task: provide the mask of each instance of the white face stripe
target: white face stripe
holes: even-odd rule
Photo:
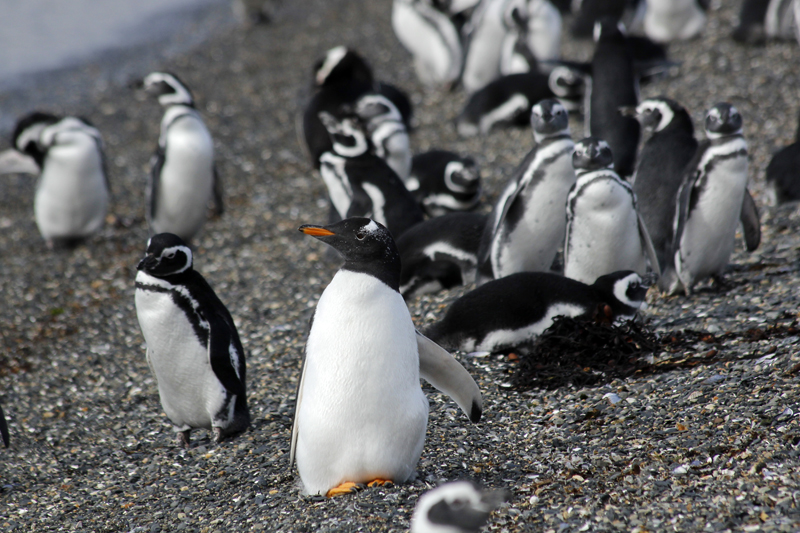
[[[160,95],[158,98],[159,103],[164,106],[175,104],[193,105],[194,101],[189,90],[173,76],[169,74],[160,72],[154,72],[145,77],[143,86],[147,89],[160,82],[165,82],[176,92]]]
[[[20,150],[24,149],[31,142],[38,144],[41,142],[40,138],[43,131],[47,126],[47,124],[40,122],[31,125],[22,132],[18,137],[16,147]]]
[[[347,53],[347,48],[344,46],[338,46],[329,50],[326,55],[322,65],[316,74],[315,80],[317,85],[322,85],[335,67],[337,66]]]
[[[370,94],[360,98],[356,106],[356,113],[363,118],[364,109],[370,105],[379,104],[384,105],[388,109],[386,113],[379,115],[370,118],[370,122],[376,121],[378,122],[389,121],[389,120],[401,122],[402,121],[402,117],[397,108],[389,99],[381,95],[374,94]]]
[[[180,245],[166,248],[161,252],[160,258],[169,257],[171,253],[173,255],[179,251],[183,252],[187,258],[186,264],[181,269],[174,272],[175,274],[180,273],[185,271],[191,267],[193,262],[193,258],[191,250],[186,246],[182,246]]]
[[[635,302],[629,299],[627,295],[627,291],[630,286],[635,283],[641,283],[641,277],[635,273],[615,282],[613,289],[613,294],[618,300],[624,304],[634,308],[639,308],[642,302]]]
[[[648,109],[655,109],[659,111],[661,115],[659,123],[655,126],[654,131],[660,131],[666,127],[674,119],[674,113],[667,103],[659,100],[649,99],[640,103],[636,110],[637,114],[641,114]]]
[[[515,94],[505,102],[480,118],[480,132],[485,134],[489,132],[495,123],[508,120],[515,115],[526,110],[529,106],[529,102],[526,96],[522,94]]]
[[[378,225],[374,220],[370,220],[370,222],[361,228],[364,230],[364,231],[371,234],[380,231],[380,227]]]
[[[337,132],[353,138],[356,143],[352,146],[348,146],[335,142],[333,144],[334,151],[339,154],[345,157],[355,157],[366,152],[368,147],[365,135],[361,130],[353,125],[351,120],[346,119],[342,121],[340,127]]]
[[[56,136],[61,133],[72,131],[82,132],[93,137],[102,143],[100,132],[95,128],[88,125],[79,119],[74,117],[65,117],[62,120],[44,128],[40,134],[40,141],[43,146],[51,146],[57,143]]]
[[[448,189],[452,191],[464,193],[468,191],[467,187],[453,182],[453,174],[464,170],[464,166],[462,162],[458,161],[451,161],[446,165],[445,172],[445,183]]]
[[[564,79],[571,85],[576,81],[577,77],[575,73],[567,67],[560,66],[554,68],[548,78],[548,86],[555,95],[563,97],[567,96],[568,88],[558,85],[557,80]]]

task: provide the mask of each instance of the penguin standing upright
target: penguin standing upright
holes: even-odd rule
[[[148,242],[146,254],[137,267],[135,298],[137,317],[147,345],[147,361],[156,378],[162,407],[178,433],[178,442],[188,449],[190,432],[194,428],[205,428],[213,431],[215,443],[226,437],[245,430],[251,424],[245,389],[246,367],[244,351],[231,315],[202,276],[193,269],[192,252],[182,239],[174,234],[163,233],[153,236]]]
[[[654,41],[662,43],[666,43],[676,40],[687,40],[695,37],[703,31],[707,20],[706,11],[710,0],[646,0],[647,7],[644,16],[643,27],[645,35]]]
[[[676,101],[663,97],[644,99],[635,109],[626,109],[626,113],[636,117],[644,130],[653,132],[643,146],[634,177],[632,187],[637,199],[638,210],[646,226],[654,247],[661,270],[665,269],[671,251],[675,211],[679,189],[683,180],[685,167],[695,155],[698,143],[694,136],[694,128],[688,111]]]
[[[596,138],[587,138],[576,144],[573,161],[577,179],[567,199],[567,225],[564,249],[564,276],[589,284],[602,275],[621,270],[633,270],[642,275],[646,272],[648,258],[653,271],[660,273],[658,261],[646,228],[637,211],[636,197],[628,183],[622,180],[612,168],[613,156],[608,144]]]
[[[307,340],[303,367],[298,387],[292,435],[290,465],[295,459],[306,493],[331,496],[356,491],[365,484],[403,483],[412,476],[424,444],[428,413],[428,402],[420,387],[420,376],[453,398],[474,423],[480,419],[482,408],[481,393],[468,372],[445,350],[415,331],[408,308],[399,292],[400,262],[397,248],[388,229],[367,218],[350,218],[328,226],[301,225],[300,231],[328,243],[342,255],[345,261],[319,299]]]
[[[213,215],[221,215],[223,211],[222,186],[214,162],[214,141],[196,107],[189,88],[173,74],[166,72],[153,72],[144,78],[143,85],[147,92],[157,96],[159,103],[166,109],[161,122],[158,147],[153,158],[147,197],[147,216],[152,234],[167,232],[176,234],[188,242],[199,232],[207,218],[207,209],[210,202],[214,204]]]
[[[755,250],[760,242],[759,216],[754,201],[747,190],[748,170],[748,158],[747,143],[742,134],[743,117],[730,103],[719,103],[712,107],[705,115],[705,128],[707,140],[700,145],[693,160],[687,165],[679,195],[675,218],[671,261],[659,283],[660,290],[672,295],[681,290],[688,296],[697,282],[711,276],[718,278],[723,274],[734,248],[736,230],[741,219],[747,251]]]
[[[17,123],[12,138],[12,149],[0,154],[0,173],[16,172],[39,173],[39,178],[34,201],[34,210],[36,225],[49,248],[58,245],[71,246],[99,231],[104,223],[109,201],[109,191],[101,135],[98,130],[85,120],[75,117],[58,117],[47,113],[33,112],[20,119]]]
[[[565,214],[566,199],[575,180],[575,172],[572,166],[572,156],[575,146],[570,136],[567,110],[557,101],[549,99],[537,103],[533,108],[531,116],[535,145],[517,169],[490,216],[490,223],[485,227],[479,257],[479,268],[480,280],[492,279],[523,271],[544,271],[549,269],[563,240],[566,225]]]
[[[411,173],[405,184],[429,216],[438,217],[449,212],[470,210],[476,207],[480,200],[482,192],[480,169],[472,157],[464,156],[445,150],[432,150],[416,155],[412,158]]]

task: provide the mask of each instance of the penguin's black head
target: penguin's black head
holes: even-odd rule
[[[142,270],[155,277],[166,277],[191,271],[193,262],[191,250],[179,236],[169,233],[161,233],[154,236],[149,240],[145,257],[138,263],[137,270]]]
[[[303,225],[298,229],[305,234],[310,235],[330,245],[344,257],[345,261],[343,269],[370,274],[379,279],[394,289],[399,291],[400,264],[400,256],[394,240],[388,229],[382,225],[370,219],[361,217],[352,217],[327,226]]]
[[[567,110],[558,100],[552,99],[545,99],[534,105],[531,112],[531,123],[536,141],[539,142],[548,137],[558,135],[569,135],[569,119]]]
[[[322,111],[318,115],[320,120],[330,136],[334,152],[342,157],[353,158],[363,155],[369,151],[370,145],[362,123],[358,116],[348,109],[342,108],[340,117],[336,117],[328,112]]]
[[[314,86],[318,88],[331,86],[346,83],[352,83],[368,85],[372,85],[373,81],[372,70],[363,57],[356,52],[344,46],[337,46],[327,51],[326,55],[315,63],[313,68],[314,78]]]
[[[613,155],[609,146],[605,141],[594,137],[589,137],[582,140],[576,144],[572,159],[573,167],[577,170],[583,170],[590,171],[613,167]]]
[[[619,271],[599,277],[592,286],[602,301],[611,307],[614,320],[630,319],[634,317],[639,310],[646,306],[645,301],[647,291],[654,281],[653,277],[647,275],[644,280],[639,274],[632,271]]]
[[[58,122],[61,118],[52,114],[35,111],[24,116],[17,121],[11,140],[11,144],[15,149],[32,157],[40,168],[43,166],[44,159],[47,151],[46,147],[42,145],[40,137],[43,130],[49,126]]]
[[[562,66],[557,66],[551,72],[548,78],[548,86],[553,93],[567,109],[569,111],[574,111],[580,109],[581,101],[585,91],[585,82],[582,74],[572,69]]]
[[[369,93],[359,98],[355,105],[354,112],[365,124],[386,122],[391,121],[402,123],[402,117],[398,109],[389,99],[382,95],[373,93]]]
[[[179,104],[194,107],[194,101],[192,93],[186,85],[175,74],[168,72],[152,72],[145,77],[142,83],[143,88],[150,94],[157,96],[159,103],[163,106],[174,105]]]
[[[472,196],[479,193],[481,189],[479,168],[472,158],[467,157],[461,160],[455,160],[448,162],[445,168],[444,175],[445,184],[448,190],[454,194]]]
[[[728,103],[718,103],[711,108],[706,114],[705,119],[705,129],[708,138],[712,139],[730,135],[741,135],[742,131],[743,121],[742,116],[734,106]]]

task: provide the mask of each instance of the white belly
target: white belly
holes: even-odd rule
[[[419,384],[419,364],[414,327],[402,296],[370,276],[340,270],[320,298],[307,344],[302,399],[298,412],[297,465],[306,491],[311,494],[323,493],[345,481],[363,482],[381,478],[402,482],[412,477],[423,446],[429,406]]]

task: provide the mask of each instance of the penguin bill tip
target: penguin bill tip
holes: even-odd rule
[[[305,234],[316,237],[322,237],[335,235],[335,233],[325,228],[319,226],[309,225],[302,225],[298,230]]]

